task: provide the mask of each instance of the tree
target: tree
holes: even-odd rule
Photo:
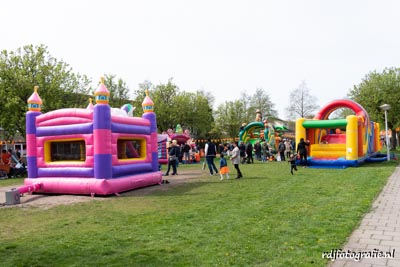
[[[290,92],[289,105],[286,109],[289,119],[295,119],[300,117],[305,118],[310,118],[314,116],[314,112],[319,108],[315,103],[317,102],[317,98],[315,96],[311,95],[304,80],[299,86],[299,87]]]
[[[129,89],[126,84],[126,82],[121,79],[122,78],[116,79],[116,75],[109,74],[105,74],[104,78],[106,78],[104,82],[106,86],[110,93],[110,100],[109,102],[110,106],[115,107],[120,107],[131,102],[128,95]]]
[[[232,101],[228,101],[223,104],[219,105],[214,113],[216,129],[219,129],[219,137],[237,137],[239,133],[239,129],[243,122],[247,124],[255,120],[256,110],[260,110],[263,114],[263,118],[276,118],[278,112],[274,109],[274,105],[270,99],[269,95],[261,88],[257,88],[255,94],[251,96],[244,92],[241,93],[239,100]]]
[[[220,137],[237,137],[239,133],[239,129],[243,121],[248,121],[244,118],[245,112],[243,101],[237,100],[235,101],[228,101],[218,106],[214,114],[216,127],[218,128],[220,133]]]
[[[400,95],[400,68],[385,68],[382,73],[375,71],[368,73],[363,79],[360,84],[356,85],[349,91],[348,96],[352,99],[360,104],[368,113],[371,120],[380,123],[380,128],[384,129],[385,122],[384,113],[380,107],[382,104],[389,104],[391,107],[387,114],[388,128],[392,130],[393,136],[397,136],[396,128],[400,126],[400,107],[399,103]],[[394,149],[396,145],[396,138],[391,138],[391,149]]]
[[[157,120],[158,128],[159,132],[166,131],[171,128],[174,129],[178,123],[183,123],[177,121],[179,115],[176,109],[177,101],[177,97],[179,93],[179,87],[173,83],[171,78],[166,84],[160,84],[155,87],[150,91],[150,95],[155,105],[155,111],[157,116]],[[142,97],[141,101],[144,99]]]
[[[266,91],[261,88],[257,88],[255,93],[251,98],[251,102],[249,110],[250,114],[254,118],[256,111],[256,110],[260,110],[262,113],[264,118],[276,118],[277,116],[277,112],[274,108],[275,104],[273,103],[272,102],[269,95]]]
[[[251,105],[251,96],[249,95],[244,91],[240,93],[240,98],[239,100],[243,109],[243,113],[241,117],[242,121],[241,120],[240,124],[245,123],[252,121],[255,113],[250,111]]]
[[[11,52],[4,50],[0,52],[0,97],[1,101],[0,110],[0,125],[5,131],[5,138],[11,140],[17,132],[25,137],[25,114],[27,110],[27,100],[33,92],[34,86],[39,86],[39,94],[43,102],[42,112],[68,107],[87,107],[89,94],[93,90],[89,87],[90,81],[84,74],[83,76],[73,73],[69,65],[51,56],[44,45],[36,46],[28,45]]]
[[[149,81],[145,80],[144,82],[139,84],[137,89],[133,91],[133,97],[132,104],[135,108],[134,116],[141,116],[143,113],[142,107],[142,103],[146,95],[146,90],[149,90],[147,91],[152,92],[151,94],[151,98],[153,98],[154,90],[153,84]],[[156,107],[156,110],[158,110],[158,107]]]
[[[136,107],[141,109],[141,104],[143,100],[145,90],[148,90],[151,98],[155,105],[155,111],[157,118],[158,131],[161,132],[174,129],[178,123],[185,129],[189,129],[194,137],[199,138],[205,138],[213,127],[214,122],[212,114],[212,109],[209,102],[212,98],[204,92],[200,91],[194,93],[184,92],[180,92],[178,86],[173,83],[172,78],[168,80],[167,84],[160,84],[155,86],[147,80],[139,85],[139,89],[135,91],[136,98],[134,101]]]
[[[184,129],[188,129],[191,131],[192,135],[198,138],[205,138],[213,127],[214,123],[214,119],[212,115],[212,110],[210,106],[207,98],[200,92],[193,93],[189,92],[181,92],[176,98],[176,121],[181,124]]]

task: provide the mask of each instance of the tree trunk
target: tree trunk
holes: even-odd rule
[[[390,140],[390,150],[395,150],[397,146],[398,134],[398,133],[394,128],[392,131],[392,136]]]

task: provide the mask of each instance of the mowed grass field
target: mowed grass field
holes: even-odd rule
[[[288,162],[271,162],[240,165],[245,178],[219,181],[219,176],[210,176],[208,171],[201,171],[201,165],[179,165],[178,173],[194,173],[198,177],[179,183],[169,175],[170,184],[152,187],[151,193],[140,195],[140,189],[125,193],[119,197],[113,196],[102,199],[68,205],[59,205],[47,209],[17,206],[0,208],[0,266],[326,266],[327,260],[322,258],[322,253],[342,246],[370,207],[399,162],[399,161],[365,164],[358,168],[330,169],[301,168],[291,176]],[[0,180],[0,187],[15,182],[15,180]],[[231,177],[235,177],[235,170],[230,163]]]

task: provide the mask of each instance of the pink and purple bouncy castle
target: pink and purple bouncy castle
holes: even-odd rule
[[[26,129],[28,176],[24,182],[26,186],[39,183],[41,187],[35,192],[44,193],[105,195],[116,194],[137,188],[162,183],[162,174],[159,170],[156,116],[154,112],[154,105],[147,92],[142,105],[144,113],[142,117],[130,117],[122,113],[114,115],[109,105],[109,92],[103,81],[95,93],[95,105],[90,104],[86,109],[78,108],[70,108],[57,110],[42,114],[41,109],[42,102],[35,86],[34,92],[28,100],[28,111],[26,115]]]

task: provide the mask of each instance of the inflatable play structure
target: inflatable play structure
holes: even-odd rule
[[[41,114],[41,100],[36,86],[34,92],[28,100],[28,111],[26,115],[26,128],[28,175],[24,182],[25,186],[40,184],[40,186],[35,188],[36,192],[47,193],[104,195],[114,194],[162,182],[162,174],[159,170],[158,161],[160,152],[159,143],[154,105],[147,92],[142,105],[144,113],[141,118],[131,116],[132,107],[125,106],[120,109],[114,109],[109,106],[109,92],[103,81],[95,92],[95,105],[91,104],[85,109],[75,108],[61,109]]]
[[[168,155],[167,144],[170,140],[169,141],[169,136],[166,134],[158,134],[157,138],[158,148],[158,158],[159,164],[168,164]]]
[[[309,157],[308,156],[309,165],[314,167],[343,168],[351,166],[356,166],[366,161],[385,161],[387,158],[377,152],[381,149],[380,143],[379,124],[369,120],[368,114],[362,106],[351,100],[335,100],[322,108],[312,120],[301,118],[297,119],[296,124],[296,143],[297,145],[302,137],[310,142],[308,149]],[[330,114],[340,108],[347,108],[353,111],[356,115],[350,115],[343,119],[328,119]]]
[[[175,131],[172,129],[168,129],[168,131],[164,132],[161,133],[163,134],[158,134],[158,155],[159,163],[162,164],[168,164],[168,145],[170,141],[176,140],[179,145],[184,144],[190,141],[191,138],[189,130],[182,131],[182,128],[180,124],[177,124]]]
[[[284,131],[288,130],[287,127],[282,124],[276,123],[278,122],[273,123],[269,122],[265,119],[261,122],[261,113],[259,109],[256,112],[256,120],[247,124],[245,122],[241,127],[239,133],[239,142],[243,142],[245,145],[249,142],[253,144],[258,141],[260,141],[263,139],[268,143],[270,147],[277,149],[279,143],[280,137]]]
[[[169,129],[165,132],[162,133],[168,135],[169,141],[174,140],[176,140],[179,145],[187,143],[191,138],[190,132],[187,128],[184,132],[180,124],[177,124],[175,130],[171,129]]]

